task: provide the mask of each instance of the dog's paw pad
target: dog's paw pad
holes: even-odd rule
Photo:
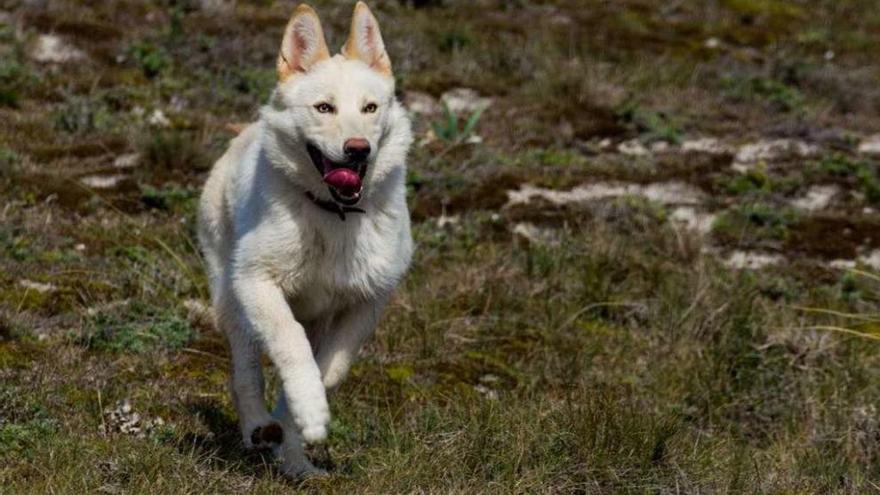
[[[263,426],[256,427],[251,434],[251,443],[256,448],[270,447],[274,444],[282,444],[284,435],[282,427],[277,423],[273,422]]]

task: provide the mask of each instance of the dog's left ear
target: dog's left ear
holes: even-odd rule
[[[360,60],[384,76],[392,77],[392,70],[390,60],[386,51],[377,20],[364,2],[359,0],[355,7],[349,37],[342,50],[342,54],[349,60]]]

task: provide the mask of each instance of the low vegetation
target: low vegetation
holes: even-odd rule
[[[869,262],[880,247],[880,171],[876,155],[859,151],[859,143],[880,131],[877,47],[880,16],[873,1],[684,1],[662,6],[634,0],[530,2],[374,1],[396,72],[400,97],[412,103],[419,94],[433,104],[413,114],[417,135],[408,179],[417,250],[412,269],[350,377],[331,398],[333,418],[329,440],[309,453],[330,475],[305,481],[283,479],[266,453],[243,451],[227,390],[229,353],[206,312],[208,293],[194,234],[197,195],[208,169],[234,133],[230,125],[251,121],[272,87],[277,44],[293,5],[282,1],[198,2],[0,2],[0,447],[0,493],[871,493],[880,487],[880,280]],[[566,192],[581,184],[654,186],[671,183],[695,191],[696,200],[629,194],[571,203],[539,199],[508,206],[508,192],[529,184]],[[802,140],[816,150],[759,157],[744,170],[731,167],[741,144],[778,139]],[[315,0],[332,47],[342,42],[352,2]],[[479,109],[452,113],[440,96],[462,86],[492,100]],[[70,61],[40,61],[33,48],[48,34],[82,54]],[[747,270],[731,262],[733,254],[754,251],[783,260]],[[688,207],[711,216],[703,232],[680,223]],[[709,151],[684,151],[688,141],[716,136],[725,145]],[[816,207],[799,206],[816,186],[834,191]]]

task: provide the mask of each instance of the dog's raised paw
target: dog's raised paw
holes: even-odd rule
[[[326,439],[327,435],[327,430],[326,426],[319,424],[302,429],[302,434],[305,441],[310,444],[314,444],[322,442]]]
[[[265,425],[256,427],[252,432],[250,438],[252,446],[257,449],[266,448],[270,448],[283,442],[284,435],[282,427],[277,423],[271,422]]]

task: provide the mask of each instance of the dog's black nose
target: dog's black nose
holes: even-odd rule
[[[356,161],[360,161],[364,160],[369,156],[371,149],[369,142],[363,138],[352,138],[345,141],[344,148],[345,155],[351,160]]]

